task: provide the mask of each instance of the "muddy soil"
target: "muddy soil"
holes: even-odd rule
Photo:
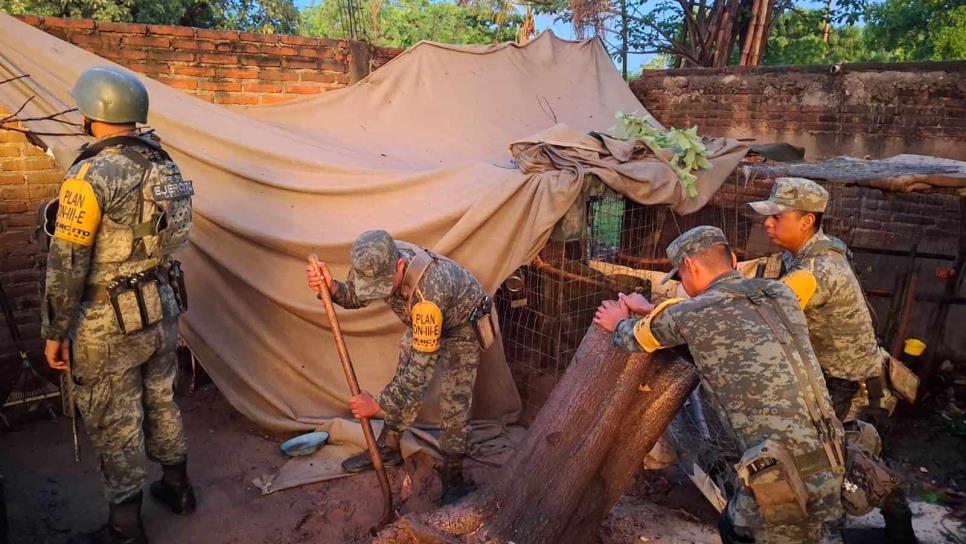
[[[381,495],[374,475],[368,474],[310,485],[265,496],[250,483],[254,478],[273,471],[286,461],[276,447],[287,436],[262,433],[231,407],[211,384],[188,395],[179,395],[189,441],[189,470],[199,497],[199,509],[191,518],[173,515],[145,496],[144,522],[153,544],[243,544],[346,543],[367,542],[367,531],[381,513]],[[68,421],[64,417],[54,421],[42,419],[24,425],[18,430],[0,433],[0,472],[4,475],[11,544],[61,544],[74,531],[95,529],[107,515],[95,457],[82,431],[83,462],[73,462]],[[644,473],[608,517],[599,533],[602,544],[625,544],[644,542],[718,542],[715,529],[716,513],[678,470],[673,468]],[[396,495],[407,497],[401,508],[403,513],[429,511],[441,492],[431,457],[417,455],[391,476]],[[943,442],[925,442],[933,452],[924,455],[918,447],[895,446],[906,467],[916,466],[915,478],[926,477],[925,483],[943,478],[942,466],[958,467],[966,444],[948,441],[940,431],[934,438]],[[936,544],[956,541],[941,535],[941,522],[961,532],[950,510],[917,503],[917,529],[937,527],[923,542]],[[483,485],[499,470],[471,462],[466,466],[471,477]],[[159,467],[150,465],[149,481],[160,476]],[[877,518],[869,518],[867,525],[881,525]],[[964,480],[954,469],[957,487]]]

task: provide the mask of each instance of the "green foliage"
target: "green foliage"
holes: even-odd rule
[[[888,0],[870,7],[867,16],[867,39],[870,45],[888,52],[890,60],[901,61],[944,60],[966,59],[966,7],[961,0]]]
[[[430,0],[385,0],[381,3],[361,2],[357,19],[370,39],[378,45],[396,47],[409,47],[423,40],[457,44],[486,44],[515,40],[516,30],[522,19],[519,15],[502,13],[482,5],[465,7],[446,2]],[[343,27],[344,18],[340,13],[339,0],[324,0],[301,10],[302,31],[305,35],[329,38],[343,38],[349,35],[348,29]],[[374,25],[372,14],[374,9],[379,10]]]
[[[663,131],[650,124],[651,117],[620,113],[616,115],[616,124],[609,131],[615,138],[641,141],[657,155],[663,158],[670,154],[669,164],[676,173],[687,196],[692,198],[697,196],[695,170],[705,170],[713,168],[708,158],[711,154],[698,134],[696,126],[685,130],[673,128]]]
[[[870,50],[864,37],[864,31],[861,27],[849,26],[831,29],[828,43],[823,40],[824,13],[820,11],[788,12],[777,20],[767,44],[766,50],[762,60],[763,65],[837,64],[844,63],[886,61],[887,57],[883,54]]]
[[[91,18],[103,21],[157,24],[173,24],[206,28],[230,29],[266,33],[298,33],[298,13],[292,0],[56,0],[0,0],[0,10],[15,15],[30,14],[74,18]]]

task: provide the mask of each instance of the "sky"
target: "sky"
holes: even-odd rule
[[[554,16],[546,15],[537,15],[535,22],[537,31],[551,30],[559,37],[566,39],[574,39],[574,33],[571,25],[564,23],[554,23]],[[630,55],[628,61],[628,72],[633,73],[639,71],[642,65],[650,61],[653,55]],[[317,2],[317,0],[295,0],[295,5],[300,9]],[[615,61],[615,65],[619,69],[619,65]]]

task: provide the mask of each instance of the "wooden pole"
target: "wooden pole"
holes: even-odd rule
[[[383,511],[379,524],[374,527],[372,531],[377,531],[392,522],[395,514],[393,506],[392,493],[387,474],[377,447],[370,420],[363,417],[360,421],[366,442],[368,451],[382,491],[384,500]],[[361,390],[352,364],[328,287],[323,283],[317,291],[323,303],[332,331],[344,373],[352,396],[361,395]],[[318,270],[319,263],[317,255],[309,255],[308,262]]]

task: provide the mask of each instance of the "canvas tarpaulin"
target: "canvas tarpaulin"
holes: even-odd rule
[[[599,41],[565,42],[547,33],[524,47],[510,45],[461,49],[425,43],[417,45],[352,87],[274,107],[231,109],[213,105],[142,76],[151,96],[150,122],[196,189],[191,247],[180,255],[188,276],[190,308],[182,321],[182,333],[229,402],[258,425],[277,430],[309,430],[329,418],[347,415],[347,390],[324,313],[304,281],[305,256],[314,252],[330,264],[337,278],[346,275],[350,243],[363,230],[377,228],[450,257],[468,267],[492,294],[509,273],[535,256],[558,220],[579,197],[583,181],[573,167],[523,173],[510,161],[507,146],[561,123],[558,133],[579,135],[609,128],[617,111],[647,113],[620,78]],[[10,111],[35,95],[20,115],[37,117],[74,106],[67,92],[83,69],[111,63],[0,13],[0,79],[28,73],[30,77],[0,85],[0,103]],[[641,161],[641,167],[619,172],[617,159],[596,154],[603,149],[581,151],[606,170],[641,203],[668,203],[685,212],[702,206],[746,153],[744,145],[724,140],[715,143],[714,169],[698,175],[699,197],[685,200],[672,170],[652,158]],[[363,310],[338,312],[362,387],[377,393],[393,375],[402,326],[384,304],[374,304]],[[480,368],[473,415],[479,419],[512,420],[520,402],[499,346],[490,350]],[[71,159],[82,138],[43,138],[62,162]],[[438,419],[438,386],[433,385],[419,419],[429,425]],[[47,121],[26,124],[35,131],[62,131],[69,127]]]

